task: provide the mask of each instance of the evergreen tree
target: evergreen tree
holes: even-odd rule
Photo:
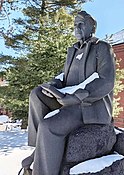
[[[63,7],[53,14],[52,15],[48,13],[41,18],[41,22],[40,24],[39,31],[34,32],[31,37],[29,41],[22,43],[28,46],[28,52],[25,56],[17,58],[11,59],[12,66],[8,68],[6,73],[6,77],[9,82],[8,90],[4,92],[4,103],[13,113],[13,118],[23,118],[23,121],[27,120],[28,106],[28,97],[31,90],[32,89],[39,84],[43,83],[44,81],[48,81],[56,74],[62,69],[65,61],[67,51],[66,50],[69,45],[74,42],[74,37],[72,36],[73,26],[73,17],[67,13],[65,9]]]

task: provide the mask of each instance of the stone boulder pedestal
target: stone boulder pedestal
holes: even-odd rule
[[[69,175],[70,168],[77,164],[85,161],[91,159],[103,156],[111,153],[114,145],[116,141],[116,135],[113,126],[107,125],[86,125],[77,129],[71,133],[69,135],[67,139],[67,143],[65,152],[63,160],[63,164],[61,170],[61,175]]]
[[[114,151],[115,151],[120,154],[123,155],[124,155],[124,132],[117,134],[116,138],[117,136],[117,138],[116,142],[114,146]]]

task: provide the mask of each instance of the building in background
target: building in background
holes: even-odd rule
[[[124,29],[121,30],[121,31],[114,33],[116,34],[111,34],[110,36],[106,35],[106,38],[104,40],[112,44],[113,45],[117,44],[124,43]]]
[[[106,39],[105,40],[112,44],[117,59],[121,59],[120,64],[120,69],[124,69],[124,29],[116,33],[111,35],[112,36],[106,36]],[[118,117],[115,117],[115,124],[116,126],[124,128],[124,90],[118,94],[118,97],[120,97],[119,104],[120,102],[120,107],[123,107],[123,111],[121,112],[120,113]],[[124,84],[124,79],[122,81]]]

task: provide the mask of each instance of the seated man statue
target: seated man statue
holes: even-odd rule
[[[63,73],[54,78],[51,82],[48,82],[48,87],[55,89],[61,90],[62,88],[69,87],[73,88],[76,84],[78,88],[72,93],[67,92],[61,96],[54,96],[54,93],[50,93],[49,88],[45,90],[43,85],[36,87],[38,88],[33,89],[30,95],[29,110],[28,140],[28,145],[36,148],[32,155],[23,160],[22,165],[26,171],[30,174],[35,175],[59,175],[60,168],[62,161],[65,145],[66,136],[72,131],[81,126],[88,124],[103,124],[107,125],[112,124],[112,108],[113,92],[115,76],[115,64],[114,55],[111,47],[109,44],[94,37],[94,34],[96,30],[96,21],[88,14],[84,11],[80,11],[75,18],[74,25],[75,37],[77,38],[78,42],[73,45],[74,46],[68,48],[67,58],[65,64]],[[92,80],[86,84],[84,88],[81,88],[80,84],[90,77],[90,76],[97,72],[98,77]],[[33,170],[29,169],[32,162],[34,162],[33,166]],[[53,111],[56,110],[52,115],[48,116],[48,113]]]

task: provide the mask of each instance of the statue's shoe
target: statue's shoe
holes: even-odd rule
[[[29,169],[22,168],[21,169],[18,174],[19,175],[32,175],[32,169],[28,168]]]
[[[30,156],[26,157],[23,161],[22,159],[22,167],[26,169],[28,169],[30,167],[34,160],[34,151]]]

